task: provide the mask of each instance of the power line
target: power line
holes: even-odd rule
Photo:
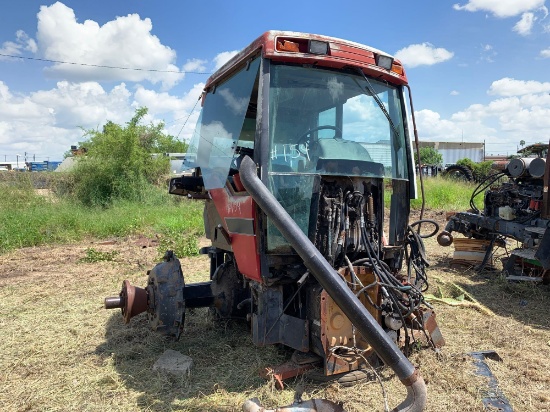
[[[193,113],[197,105],[201,98],[200,99],[200,95],[199,97],[195,103],[195,104],[189,115],[182,126],[177,136],[176,137],[177,140],[183,129],[187,123],[187,122]]]
[[[211,72],[185,71],[173,70],[148,69],[113,66],[106,65],[92,64],[73,62],[62,61],[24,56],[18,56],[0,53],[0,56],[5,57],[22,59],[63,64],[75,65],[91,67],[102,68],[114,69],[125,70],[140,71],[149,72],[170,73],[187,74],[195,74],[208,75],[213,73]]]

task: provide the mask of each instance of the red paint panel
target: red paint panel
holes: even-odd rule
[[[362,68],[365,74],[384,79],[393,84],[404,85],[408,83],[405,71],[402,75],[386,70],[375,65],[374,55],[380,51],[365,45],[333,37],[295,32],[275,31],[267,31],[259,37],[227,63],[207,80],[206,88],[232,72],[238,64],[243,64],[248,59],[262,50],[263,56],[272,60],[293,63],[311,64],[333,68],[340,68],[350,65]],[[293,53],[276,50],[276,43],[278,39],[286,39],[292,41],[292,39],[305,40],[311,39],[328,42],[330,50],[329,55],[316,55],[305,53]],[[400,61],[394,60],[400,65]]]
[[[231,244],[239,271],[246,277],[256,281],[261,282],[260,261],[260,257],[258,253],[258,245],[256,236],[229,232],[225,218],[231,218],[254,219],[254,229],[255,227],[256,217],[255,204],[251,196],[241,195],[235,195],[226,187],[222,188],[209,190],[210,195],[222,220],[224,227],[228,231],[231,238]]]

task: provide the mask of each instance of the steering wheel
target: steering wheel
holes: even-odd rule
[[[336,133],[334,137],[339,136],[341,137],[343,133],[341,129],[335,126],[329,125],[321,125],[310,129],[298,137],[296,141],[296,145],[297,149],[301,154],[306,155],[306,153],[300,149],[300,145],[305,145],[308,141],[307,137],[311,135],[314,132],[321,130],[334,130]]]

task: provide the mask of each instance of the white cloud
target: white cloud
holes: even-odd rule
[[[220,68],[228,61],[237,54],[240,52],[236,50],[234,51],[230,51],[222,52],[216,55],[213,60],[214,60],[215,66],[214,70],[216,70]]]
[[[442,48],[435,48],[431,43],[423,43],[421,44],[414,44],[401,49],[395,53],[395,57],[401,61],[406,66],[411,68],[423,65],[432,65],[446,61],[450,59],[454,56],[454,53]]]
[[[204,65],[208,62],[206,60],[196,59],[191,59],[186,62],[183,67],[183,71],[188,72],[203,72],[206,70],[206,66]]]
[[[55,119],[54,125],[69,129],[82,127],[86,129],[98,127],[108,120],[118,123],[125,123],[132,115],[132,111],[129,106],[131,94],[123,83],[114,87],[110,91],[106,91],[98,82],[71,83],[67,81],[59,81],[55,89],[39,91],[31,94],[32,101],[42,106],[51,108]]]
[[[134,114],[131,106],[131,94],[123,83],[114,87],[109,91],[105,90],[97,83],[91,82],[76,84],[61,80],[55,88],[31,93],[26,95],[11,93],[6,85],[0,81],[0,123],[7,124],[0,137],[0,143],[5,153],[26,152],[33,154],[50,156],[59,158],[70,146],[82,140],[83,132],[81,128],[92,129],[99,127],[108,120],[124,123]]]
[[[493,82],[490,87],[488,94],[492,95],[507,96],[518,96],[536,93],[550,92],[550,82],[524,81],[506,77],[502,79]]]
[[[204,88],[204,83],[198,83],[193,86],[183,97],[177,97],[165,92],[158,92],[139,86],[136,90],[132,104],[132,108],[144,107],[148,107],[148,117],[144,120],[155,122],[161,120],[165,123],[165,132],[172,135],[188,141],[192,136],[200,111],[200,106],[197,102]],[[174,120],[165,121],[168,118],[173,118]]]
[[[83,140],[83,130],[99,128],[109,120],[119,124],[125,124],[133,115],[137,107],[146,106],[149,110],[146,122],[157,122],[166,118],[171,119],[165,126],[165,132],[186,139],[190,138],[200,111],[200,105],[195,105],[205,84],[199,83],[194,85],[188,93],[181,97],[146,89],[142,86],[138,86],[133,94],[123,83],[108,89],[95,82],[74,83],[66,81],[59,81],[55,88],[27,94],[12,93],[6,84],[0,81],[0,145],[5,155],[11,153],[15,162],[15,153],[27,152],[41,156],[50,156],[52,160],[58,160],[69,147]]]
[[[463,141],[474,142],[489,139],[496,134],[496,130],[488,126],[484,123],[486,116],[479,116],[480,112],[475,115],[463,115],[459,112],[454,114],[448,119],[442,118],[440,114],[431,110],[426,109],[415,112],[419,134],[421,140],[458,142]],[[477,110],[482,109],[479,106]]]
[[[548,49],[544,49],[540,51],[540,57],[545,58],[550,58],[550,48],[546,48]]]
[[[452,90],[450,93],[451,96],[456,96],[460,94],[461,93],[455,90]]]
[[[34,101],[28,96],[13,95],[10,91],[7,85],[0,81],[0,121],[17,123],[18,122],[36,119],[41,119],[48,124],[52,120],[50,111],[48,106],[45,107]]]
[[[474,104],[445,118],[438,113],[427,109],[416,112],[419,133],[422,140],[461,141],[464,135],[464,141],[473,142],[479,142],[486,141],[489,145],[487,151],[505,154],[514,154],[519,140],[539,141],[542,136],[546,136],[550,125],[550,83],[543,83],[535,81],[521,81],[505,78],[494,82],[487,93],[500,96],[486,104]]]
[[[32,53],[36,53],[37,47],[35,40],[31,38],[22,30],[18,30],[16,33],[16,41],[8,41],[4,42],[0,48],[0,53],[18,56],[22,54],[22,51],[29,51]],[[11,60],[15,60],[0,55],[0,59]]]
[[[198,83],[186,87],[188,92],[177,95],[170,94],[167,90],[183,78],[183,74],[122,70],[62,64],[53,64],[45,72],[52,77],[61,78],[54,88],[25,93],[13,92],[4,82],[0,81],[0,146],[5,154],[15,159],[15,153],[25,152],[58,159],[71,146],[84,139],[83,130],[99,128],[109,120],[119,124],[125,124],[135,112],[136,108],[146,106],[149,110],[144,122],[165,122],[165,132],[189,141],[201,109],[198,100],[205,83]],[[59,2],[49,6],[42,6],[37,16],[38,22],[36,41],[22,31],[17,32],[13,41],[5,42],[0,48],[4,54],[23,55],[26,51],[47,59],[109,66],[153,68],[159,70],[179,70],[175,65],[176,53],[151,34],[152,25],[149,19],[142,19],[136,14],[116,18],[100,26],[97,22],[89,20],[84,21],[77,19],[73,10]],[[238,52],[227,51],[218,54],[212,60],[188,59],[181,67],[183,71],[208,71],[213,64],[218,68]],[[104,86],[103,80],[114,82],[115,86]],[[127,82],[137,82],[129,87]]]
[[[485,11],[489,12],[495,16],[500,18],[513,17],[529,11],[535,10],[544,7],[545,0],[470,0],[464,5],[456,4],[452,5],[455,10],[463,10],[472,12],[481,11]]]
[[[37,53],[37,45],[34,39],[30,38],[23,30],[18,30],[16,33],[17,42],[22,46],[24,50],[29,51],[33,53]]]
[[[152,24],[149,18],[142,19],[136,14],[119,17],[100,26],[97,22],[90,20],[79,23],[73,10],[62,3],[58,2],[50,6],[41,6],[38,16],[37,38],[39,50],[46,59],[98,65],[167,71],[178,71],[178,67],[173,64],[176,58],[176,52],[169,47],[162,44],[158,38],[151,34]],[[137,82],[146,80],[155,84],[160,82],[166,90],[173,86],[185,76],[180,73],[168,73],[133,70],[115,70],[106,68],[63,64],[55,64],[46,71],[51,76],[72,81],[102,80],[119,81],[123,80]]]
[[[425,109],[415,112],[415,117],[418,124],[418,129],[422,140],[429,139],[435,139],[439,138],[448,140],[454,136],[460,136],[460,130],[455,123],[449,120],[443,120],[438,112],[427,109]]]
[[[483,62],[492,63],[496,60],[493,59],[499,54],[495,51],[493,46],[489,44],[481,44],[480,61]]]
[[[534,13],[528,12],[527,13],[523,13],[522,17],[516,24],[512,29],[522,36],[526,36],[530,34],[534,23],[537,19],[534,15]]]
[[[157,92],[153,90],[147,89],[141,86],[138,86],[134,95],[134,105],[137,107],[141,107],[146,106],[149,110],[149,114],[155,115],[168,112],[181,111],[185,106],[185,102],[181,99],[166,92]]]

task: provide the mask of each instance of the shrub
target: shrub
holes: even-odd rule
[[[134,117],[123,127],[112,122],[105,124],[102,130],[89,130],[84,134],[89,138],[81,143],[81,147],[85,148],[87,155],[80,157],[73,171],[73,192],[77,200],[88,206],[107,206],[117,199],[140,201],[149,186],[160,183],[169,170],[169,159],[163,155],[154,156],[153,154],[168,151],[185,149],[185,145],[162,132],[163,124],[140,126],[140,122],[147,113],[147,108],[141,108],[136,110]]]
[[[480,182],[493,173],[494,170],[492,169],[493,161],[485,161],[477,163],[468,158],[457,160],[457,164],[460,165],[469,167],[472,171],[475,182]]]

